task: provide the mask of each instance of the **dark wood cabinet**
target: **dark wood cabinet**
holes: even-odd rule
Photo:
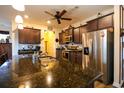
[[[32,39],[31,40],[33,41],[30,41],[34,44],[37,43],[35,44],[40,44],[40,31],[32,29],[32,34],[31,32]],[[30,43],[30,42],[29,41],[29,43]]]
[[[20,30],[18,31],[19,35],[19,42],[20,44],[24,44],[27,43],[27,33],[28,29],[23,29],[25,30]],[[30,38],[29,35],[28,37]]]
[[[112,14],[110,15],[109,15],[102,17],[98,19],[98,29],[102,29],[110,27],[113,27],[113,14]]]
[[[25,28],[23,30],[19,30],[19,43],[22,44],[40,44],[40,30],[39,29]]]
[[[62,50],[60,49],[56,49],[56,58],[59,60],[63,59],[62,58]]]
[[[69,54],[69,61],[74,63],[81,64],[82,62],[82,52],[80,51],[70,51]]]
[[[87,27],[88,31],[94,31],[98,30],[98,19],[97,19],[87,22]]]
[[[77,52],[77,58],[76,63],[81,64],[82,64],[82,52]]]
[[[80,43],[80,30],[81,29],[77,28],[75,29],[74,30],[74,39],[73,37],[74,41],[73,39],[74,43]]]
[[[10,43],[1,43],[0,46],[0,48],[2,48],[2,51],[4,52],[1,52],[0,55],[3,55],[1,54],[6,52],[9,59],[12,59],[12,44]],[[0,50],[1,50],[1,49],[0,49]]]
[[[70,51],[69,54],[69,61],[74,63],[76,58],[75,57],[75,53],[72,51]]]
[[[111,27],[113,27],[113,13],[106,15],[95,19],[88,22],[87,23],[87,30],[90,31],[94,31],[103,29]]]
[[[82,26],[78,29],[80,29],[80,37],[79,35],[80,39],[80,44],[82,44],[82,34],[86,32],[87,32],[87,25],[83,25],[85,26]]]
[[[63,44],[63,33],[61,33],[63,32],[59,33],[59,44]]]

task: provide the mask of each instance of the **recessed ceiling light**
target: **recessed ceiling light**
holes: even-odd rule
[[[24,15],[24,18],[28,19],[30,17],[28,15]]]
[[[51,24],[51,21],[48,20],[47,23],[50,24]]]

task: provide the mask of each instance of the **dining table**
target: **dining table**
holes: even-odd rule
[[[95,65],[96,64],[92,62],[88,65],[90,66],[84,68],[83,65],[76,63],[71,62],[66,60],[57,60],[56,58],[48,56],[44,57],[38,57],[37,59],[33,59],[32,55],[17,55],[12,57],[12,60],[8,60],[1,65],[0,68],[0,88],[87,88],[94,87],[94,82],[99,79],[103,76],[103,73],[99,72],[96,67]]]

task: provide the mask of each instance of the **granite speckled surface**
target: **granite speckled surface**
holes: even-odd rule
[[[18,57],[14,57],[12,61],[5,62],[0,68],[0,88],[37,88],[80,88],[87,87],[89,81],[98,74],[97,71],[93,65],[90,67],[86,69],[83,69],[81,65],[74,63],[73,63],[66,61],[56,61],[55,59],[51,59],[47,58],[41,59],[33,62],[31,57],[20,57],[16,56]]]

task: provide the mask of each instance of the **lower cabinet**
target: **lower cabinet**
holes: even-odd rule
[[[70,51],[69,54],[69,61],[74,63],[81,64],[82,64],[82,52],[80,51]]]
[[[68,60],[73,63],[80,64],[82,64],[82,52],[80,51],[69,51],[69,56]],[[60,49],[56,49],[56,57],[59,61],[60,60],[63,58],[62,55],[62,50]]]
[[[63,59],[62,58],[62,50],[60,49],[56,49],[56,58],[59,60]]]

